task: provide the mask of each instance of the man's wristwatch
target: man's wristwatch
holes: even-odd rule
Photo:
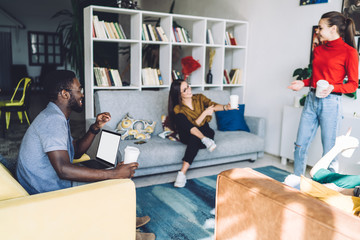
[[[360,186],[356,186],[354,189],[353,194],[354,196],[359,197],[360,197]]]
[[[99,133],[101,129],[100,128],[96,130],[93,128],[94,124],[92,124],[89,129],[90,132],[95,135]]]

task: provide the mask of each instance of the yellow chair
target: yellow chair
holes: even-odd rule
[[[122,179],[102,181],[65,189],[33,195],[28,194],[10,173],[6,167],[0,163],[0,239],[13,240],[33,239],[40,240],[53,240],[76,239],[96,240],[100,239],[135,240],[136,226],[136,199],[135,184],[129,179]]]
[[[16,88],[12,96],[11,100],[5,101],[1,101],[0,104],[0,113],[2,125],[4,133],[5,135],[5,121],[6,123],[6,129],[10,128],[9,127],[10,121],[10,116],[11,112],[17,112],[21,123],[23,123],[23,120],[22,113],[24,113],[26,120],[30,126],[30,122],[26,111],[28,106],[30,85],[31,85],[31,79],[26,77],[21,79],[18,83]],[[17,96],[19,96],[19,93],[22,89],[21,99],[16,99]],[[4,114],[5,112],[5,116],[4,118]]]

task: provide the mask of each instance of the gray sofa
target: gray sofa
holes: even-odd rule
[[[136,172],[135,176],[141,176],[176,171],[180,169],[182,164],[182,158],[184,154],[186,146],[180,142],[176,142],[161,138],[157,135],[163,131],[161,120],[161,115],[167,114],[168,91],[136,91],[126,90],[124,91],[97,91],[95,94],[95,110],[96,114],[103,112],[111,112],[112,120],[104,126],[106,129],[115,130],[121,119],[128,113],[135,119],[151,120],[157,122],[155,130],[151,138],[145,144],[137,145],[133,143],[137,140],[129,140],[121,141],[119,150],[122,157],[124,153],[124,148],[128,145],[140,148],[140,155],[138,159],[139,167]],[[265,143],[265,122],[264,118],[246,116],[245,119],[250,129],[251,133],[242,131],[231,131],[223,132],[217,130],[215,113],[210,125],[215,131],[215,141],[218,147],[211,153],[204,149],[200,150],[193,163],[190,168],[195,168],[226,163],[243,160],[247,160],[254,161],[258,158],[263,156]],[[229,97],[229,91],[210,90],[201,92],[212,100],[220,104],[227,104]],[[95,156],[96,150],[98,143],[98,139],[94,141],[88,153],[91,157]],[[91,119],[87,120],[87,126],[95,120]]]

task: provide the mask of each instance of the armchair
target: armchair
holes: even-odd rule
[[[44,239],[60,240],[67,239],[85,239],[89,240],[108,239],[115,239],[134,240],[136,231],[136,206],[135,187],[133,182],[128,179],[103,181],[72,188],[34,195],[30,196],[12,176],[8,170],[0,163],[0,239],[35,239],[39,240]]]

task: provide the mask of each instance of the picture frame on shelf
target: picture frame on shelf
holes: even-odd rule
[[[360,36],[360,0],[343,0],[342,5],[342,12],[345,16],[350,18],[354,21],[355,25],[356,32],[356,36]]]

